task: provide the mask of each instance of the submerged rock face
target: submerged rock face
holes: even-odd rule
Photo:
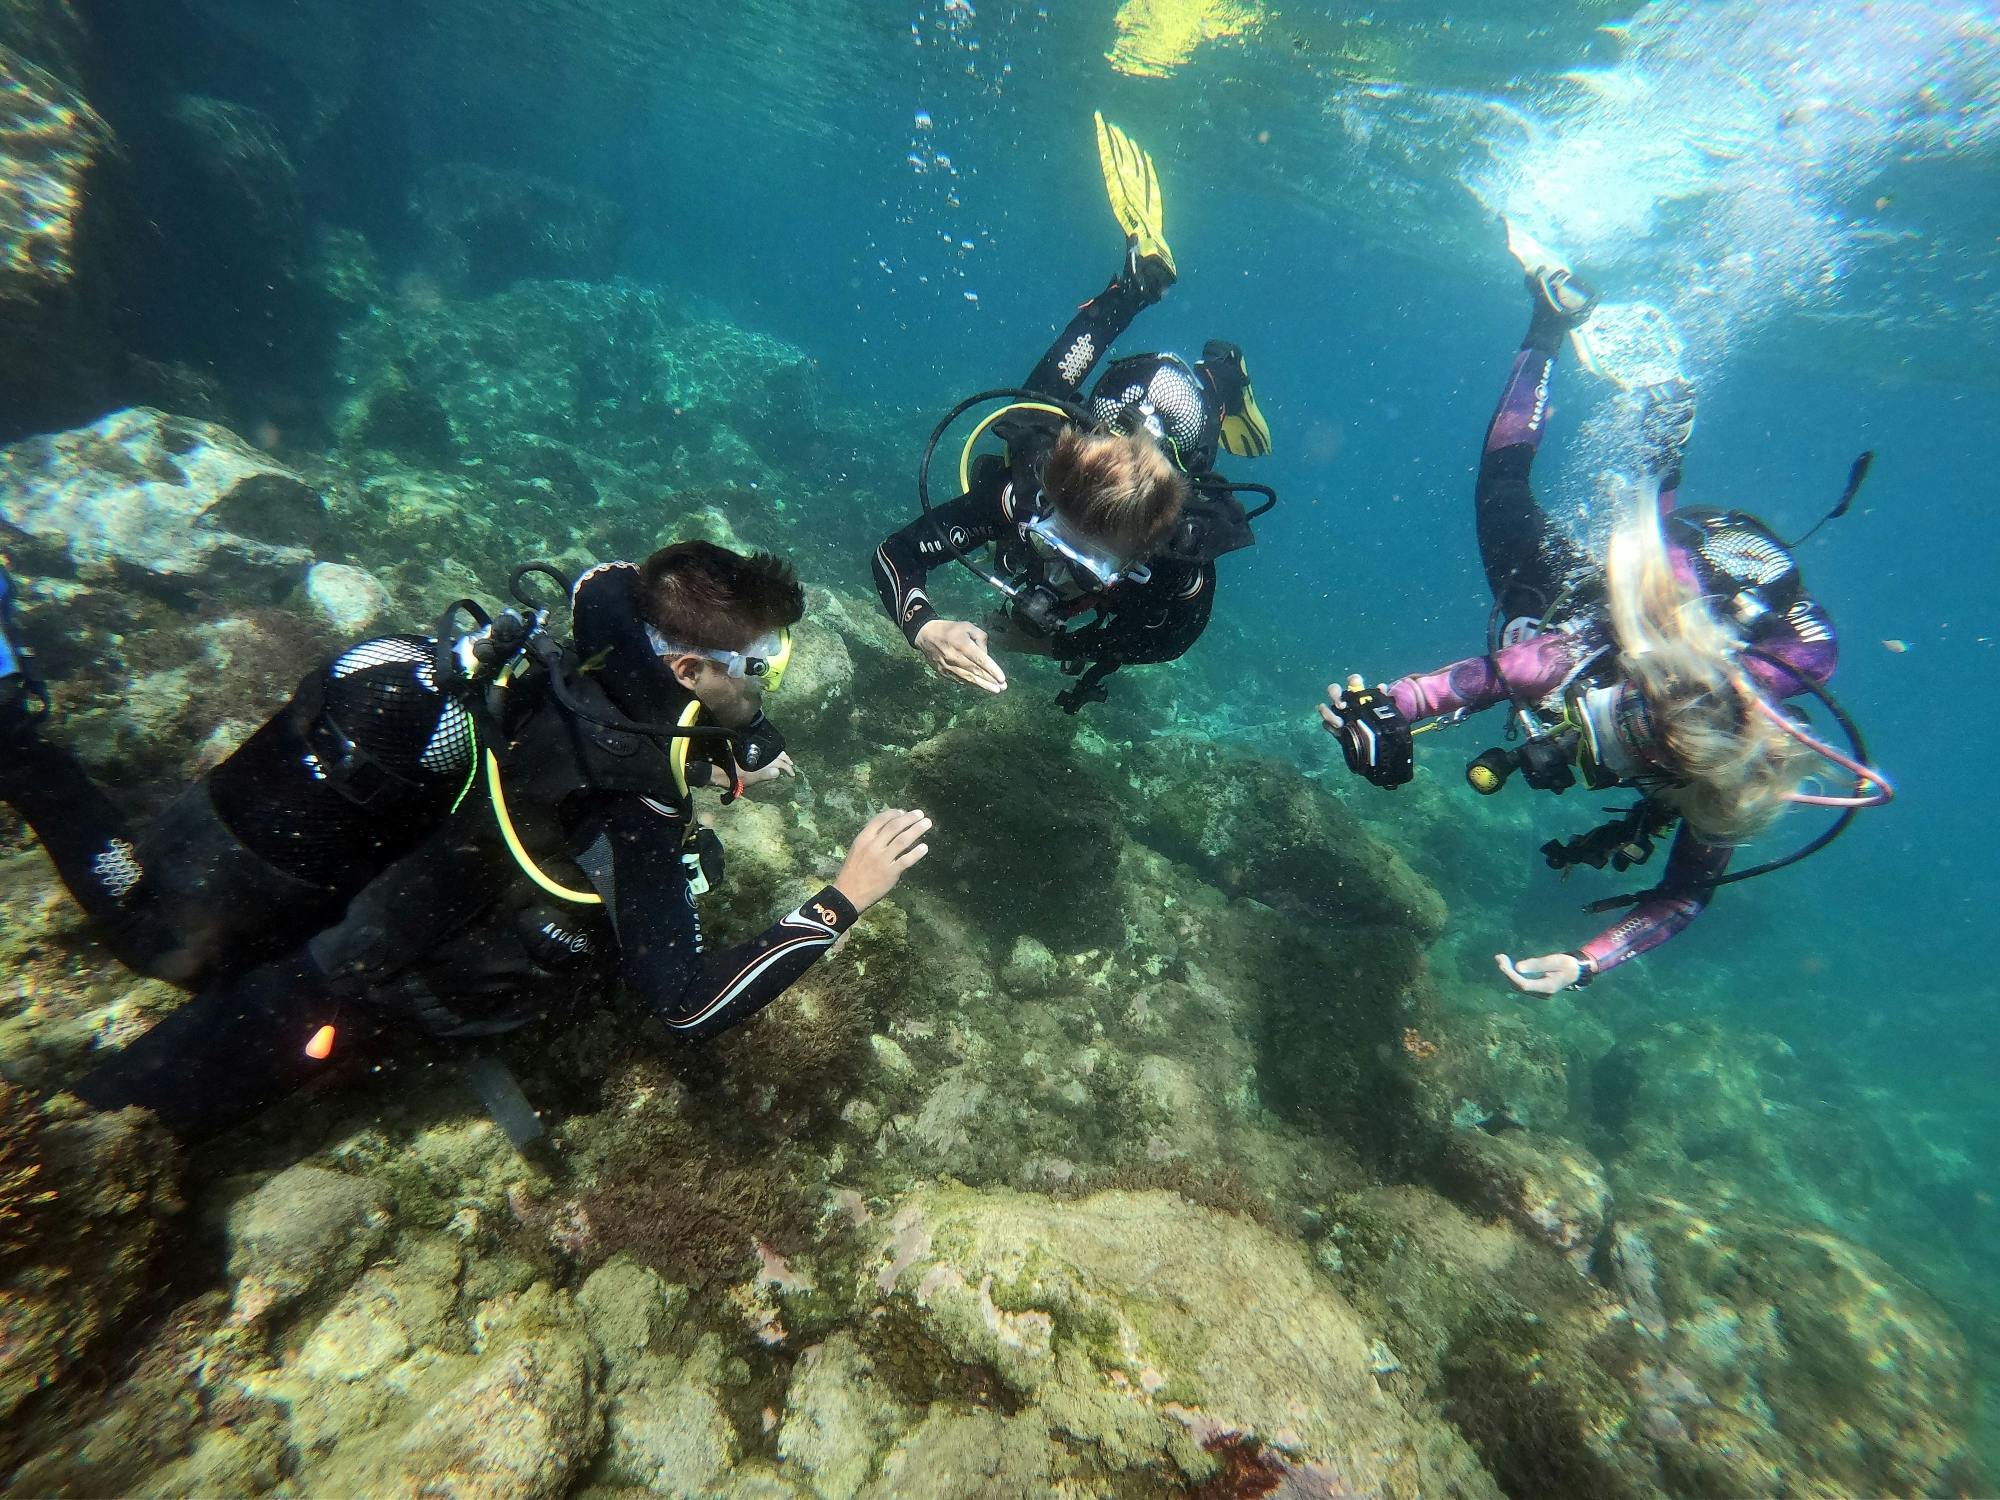
[[[864,1273],[863,1295],[876,1303],[884,1357],[983,1370],[1066,1442],[1089,1445],[1112,1472],[1152,1476],[1161,1487],[1210,1479],[1230,1449],[1268,1450],[1301,1472],[1314,1465],[1353,1492],[1389,1496],[1498,1494],[1461,1439],[1433,1417],[1404,1409],[1371,1372],[1372,1331],[1313,1271],[1301,1247],[1247,1222],[1193,1207],[1173,1194],[1112,1192],[1065,1204],[1030,1195],[936,1189],[914,1193],[899,1206]]]
[[[432,169],[419,181],[411,207],[424,235],[426,260],[442,283],[457,294],[485,295],[526,279],[604,280],[615,267],[622,210],[613,200],[579,187],[527,173],[501,170],[469,163],[456,163]]]
[[[1402,858],[1317,784],[1299,777],[1295,767],[1205,741],[1162,735],[1131,749],[1124,766],[1147,790],[1133,809],[1135,834],[1171,858],[1182,861],[1229,894],[1249,896],[1291,914],[1337,925],[1393,925],[1427,943],[1442,933],[1447,916],[1443,900]]]
[[[172,1141],[143,1110],[104,1114],[86,1111],[65,1096],[39,1108],[24,1092],[0,1083],[0,1283],[0,1418],[9,1417],[29,1395],[49,1385],[114,1330],[147,1286],[150,1263],[170,1215],[177,1210],[178,1153]]]
[[[1620,1277],[1634,1303],[1655,1302],[1657,1356],[1635,1376],[1646,1433],[1657,1446],[1670,1489],[1693,1493],[1939,1494],[1971,1492],[1977,1485],[1965,1432],[1970,1412],[1967,1357],[1962,1338],[1927,1298],[1870,1253],[1820,1229],[1744,1218],[1716,1221],[1673,1199],[1657,1198],[1626,1223]]]
[[[390,1232],[390,1204],[379,1186],[363,1178],[300,1164],[279,1173],[237,1202],[228,1212],[226,1226],[230,1249],[229,1271],[237,1278],[235,1315],[249,1321],[331,1287],[337,1289],[357,1273]]]
[[[112,144],[111,132],[79,94],[55,74],[9,48],[0,45],[0,71],[8,85],[0,94],[0,300],[40,297],[67,284],[76,269],[78,228],[86,197],[86,175]]]
[[[0,448],[0,525],[23,536],[31,570],[126,582],[174,597],[200,591],[274,601],[303,580],[323,514],[321,498],[304,481],[221,426],[142,407],[117,412],[87,427]]]
[[[1073,725],[1012,693],[994,703],[976,705],[949,728],[913,746],[907,756],[908,806],[920,807],[957,836],[936,840],[932,856],[944,877],[988,890],[995,917],[1056,947],[1072,949],[1106,943],[1122,932],[1117,874],[1125,833],[1121,810],[1097,768],[1078,758],[1073,745]]]

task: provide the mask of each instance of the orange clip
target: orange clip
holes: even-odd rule
[[[307,1056],[315,1060],[325,1060],[332,1052],[336,1032],[332,1024],[324,1024],[314,1033],[304,1049]]]

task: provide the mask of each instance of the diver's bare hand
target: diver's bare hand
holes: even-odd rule
[[[987,633],[969,622],[933,618],[916,633],[915,644],[939,674],[997,694],[1006,690],[1007,682],[1004,673],[989,653]]]
[[[1576,985],[1583,975],[1583,965],[1572,953],[1557,953],[1539,957],[1523,958],[1517,962],[1504,953],[1495,956],[1497,965],[1510,984],[1523,993],[1539,996],[1548,996]]]
[[[779,756],[763,768],[753,771],[740,771],[742,783],[745,789],[779,777],[797,777],[797,768],[788,752],[782,752]]]
[[[878,813],[868,822],[852,844],[840,871],[832,883],[858,912],[866,910],[894,889],[903,872],[925,857],[929,846],[920,840],[933,824],[923,812],[894,809]]]

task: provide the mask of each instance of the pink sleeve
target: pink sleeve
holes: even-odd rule
[[[1403,677],[1386,686],[1399,711],[1413,723],[1459,711],[1482,709],[1508,700],[1510,683],[1514,694],[1533,702],[1555,690],[1594,647],[1584,638],[1558,631],[1532,637],[1505,648],[1498,656],[1503,675],[1495,672],[1492,658],[1483,656],[1466,659],[1431,672]]]
[[[1731,847],[1705,843],[1683,826],[1675,839],[1661,885],[1624,917],[1577,950],[1593,978],[1664,943],[1688,926],[1704,909],[1713,891],[1710,883],[1724,874],[1732,855]]]

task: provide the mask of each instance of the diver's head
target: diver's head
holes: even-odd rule
[[[1674,567],[1655,512],[1648,510],[1614,532],[1607,556],[1607,582],[1612,628],[1621,651],[1622,685],[1584,696],[1586,737],[1603,763],[1622,774],[1664,778],[1657,797],[1678,810],[1697,834],[1714,843],[1736,843],[1756,835],[1785,807],[1815,762],[1812,753],[1755,702],[1758,689],[1737,660],[1743,643]]]
[[[1043,471],[1044,527],[1029,536],[1049,568],[1070,571],[1084,590],[1103,586],[1157,550],[1172,534],[1189,495],[1189,481],[1147,435],[1064,429]]]
[[[758,717],[766,691],[776,688],[790,657],[790,627],[803,618],[804,594],[790,565],[769,553],[745,556],[705,541],[686,541],[664,547],[647,559],[641,568],[640,607],[654,651],[679,684],[698,699],[719,725],[733,729],[745,728]]]

